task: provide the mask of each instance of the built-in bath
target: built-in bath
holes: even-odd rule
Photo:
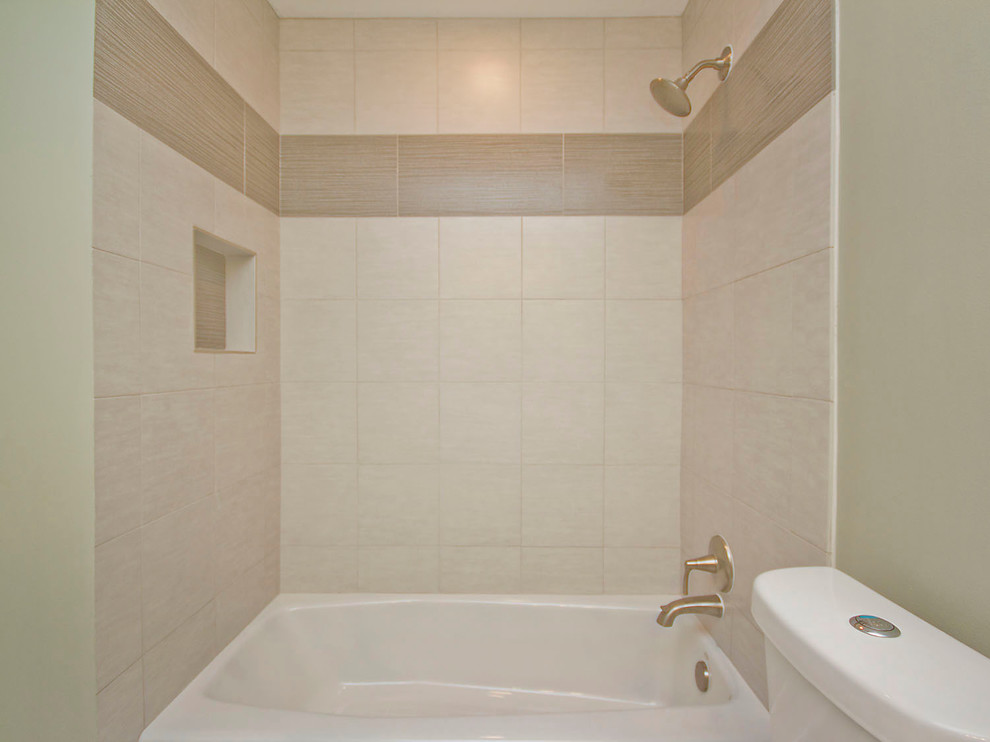
[[[171,704],[142,734],[142,742],[226,741],[287,742],[346,740],[530,740],[599,742],[654,742],[659,739],[687,742],[758,742],[768,738],[768,714],[695,616],[682,616],[671,629],[660,628],[655,621],[663,596],[593,596],[589,597],[390,595],[283,595],[271,603]],[[695,679],[698,662],[708,666],[709,688],[703,693]]]

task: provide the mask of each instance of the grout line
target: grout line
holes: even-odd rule
[[[822,248],[818,248],[810,252],[763,269],[742,276],[725,283],[714,286],[683,297],[684,302],[685,301],[706,295],[722,289],[727,288],[756,276],[762,275],[805,259],[825,252],[834,248],[829,246]]]

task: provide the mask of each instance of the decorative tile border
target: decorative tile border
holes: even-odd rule
[[[226,183],[273,210],[277,208],[278,161],[277,154],[277,133],[255,113],[223,78],[144,0],[97,0],[94,97]]]
[[[785,0],[740,59],[726,83],[719,87],[685,133],[684,191],[686,212],[730,177],[778,136],[834,90],[833,40],[835,11],[834,0]]]
[[[600,215],[668,215],[681,213],[681,137],[677,135],[552,134],[548,135],[500,135],[358,136],[282,136],[282,216],[422,216],[595,214]]]

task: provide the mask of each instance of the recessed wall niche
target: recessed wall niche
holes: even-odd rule
[[[194,229],[194,283],[195,347],[196,351],[249,353],[256,351],[256,257],[254,253],[199,229]]]

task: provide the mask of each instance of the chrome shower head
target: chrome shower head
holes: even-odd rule
[[[703,61],[694,66],[688,73],[676,80],[659,77],[653,80],[649,86],[654,99],[660,106],[673,115],[680,117],[687,117],[691,112],[692,108],[691,103],[686,91],[689,84],[701,70],[709,68],[717,70],[721,82],[727,78],[731,68],[733,51],[731,45],[724,48],[719,58]]]

